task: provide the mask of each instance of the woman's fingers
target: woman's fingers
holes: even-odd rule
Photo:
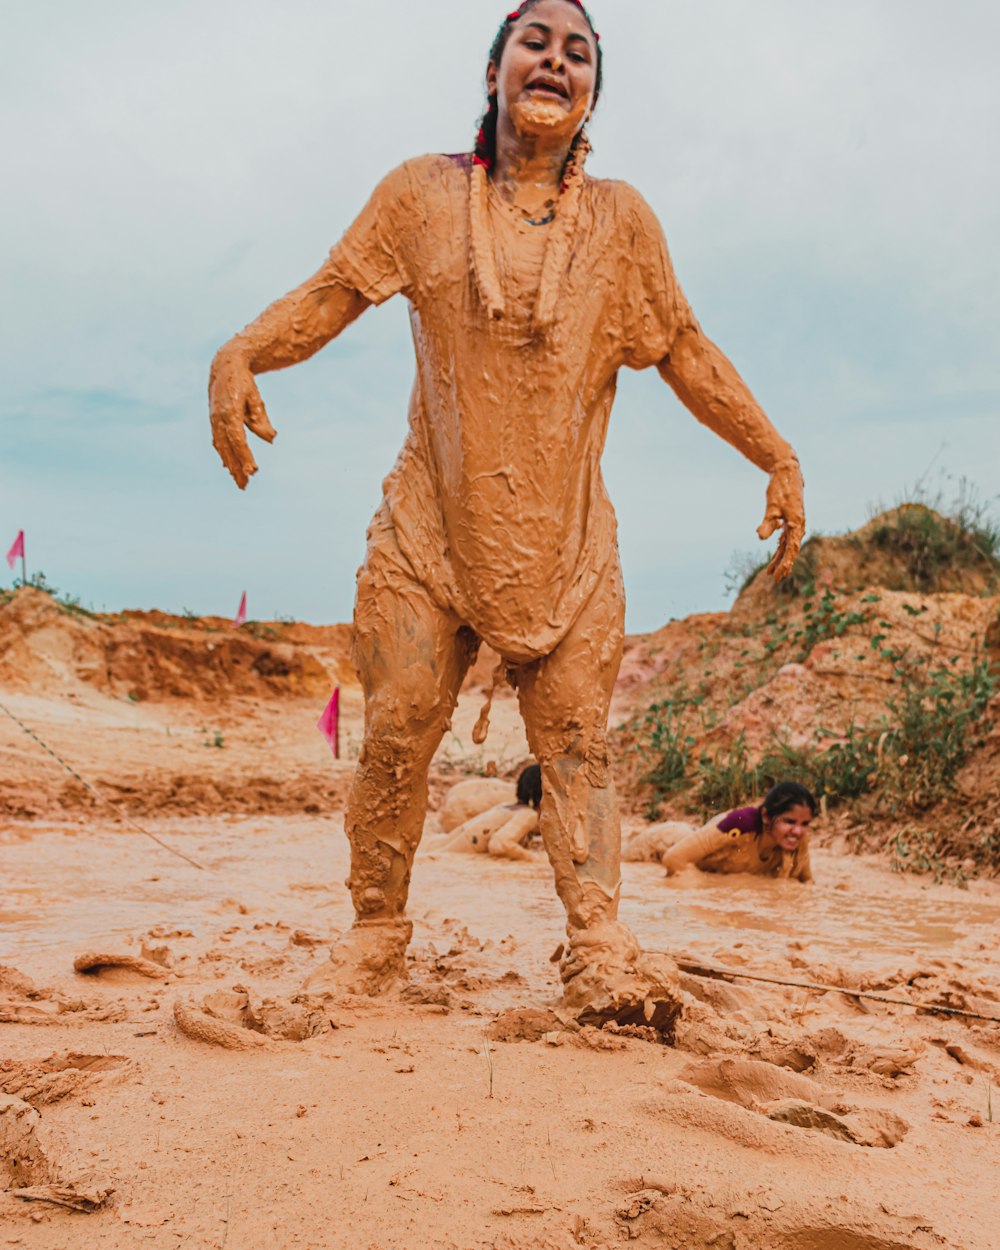
[[[230,393],[213,413],[213,442],[229,472],[240,489],[245,489],[250,476],[258,470],[245,435],[243,413],[245,409],[245,398],[241,393],[237,396]]]
[[[777,580],[782,580],[790,574],[801,547],[805,531],[802,477],[797,461],[792,457],[773,471],[767,490],[767,505],[764,519],[757,532],[761,540],[768,540],[780,527],[782,531],[777,550],[768,567],[768,573]]]
[[[251,388],[246,400],[245,411],[245,425],[257,436],[270,444],[276,436],[276,431],[270,421],[258,389],[255,382],[251,382]]]
[[[788,556],[789,546],[788,536],[789,532],[786,527],[782,532],[776,552],[769,564],[767,571],[770,576],[779,582],[789,575],[795,559],[789,560]]]
[[[793,521],[788,524],[785,532],[786,546],[783,562],[775,576],[781,581],[791,573],[799,554],[805,535],[804,523]]]
[[[258,470],[248,446],[241,421],[234,429],[231,421],[220,421],[213,424],[213,444],[227,469],[240,489],[245,489],[250,476]]]
[[[785,522],[776,552],[768,566],[767,573],[777,581],[784,580],[792,571],[800,549],[804,534],[801,527],[793,523]]]
[[[268,419],[251,372],[243,361],[224,357],[220,354],[214,362],[210,382],[210,416],[214,447],[239,488],[244,489],[257,467],[246,438],[245,427],[249,426],[269,441],[276,435]]]

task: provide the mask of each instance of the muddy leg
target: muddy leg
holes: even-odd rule
[[[370,530],[367,561],[359,577],[355,614],[354,660],[365,691],[365,737],[348,802],[345,827],[351,846],[351,872],[348,880],[356,915],[354,927],[332,947],[330,962],[311,977],[306,987],[310,992],[376,994],[405,978],[405,952],[413,928],[404,916],[414,855],[421,837],[426,813],[428,767],[451,717],[461,683],[478,646],[474,636],[432,600],[397,549],[390,521],[380,512]]]
[[[529,742],[542,768],[543,799],[540,811],[540,831],[555,873],[556,888],[567,912],[568,949],[561,967],[566,1003],[582,1022],[650,1023],[668,1032],[679,1009],[677,970],[669,959],[643,954],[630,931],[617,920],[620,891],[620,818],[608,757],[606,730],[610,701],[621,660],[624,631],[624,600],[619,569],[614,567],[568,635],[550,656],[517,671],[517,685]]]

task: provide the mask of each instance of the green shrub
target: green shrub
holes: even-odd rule
[[[816,547],[814,541],[819,534],[815,534],[803,544],[795,564],[789,576],[780,582],[775,583],[775,593],[790,598],[807,597],[814,596],[818,572]]]
[[[686,785],[691,749],[696,740],[684,731],[684,715],[686,708],[692,704],[681,694],[676,698],[667,699],[651,706],[646,715],[640,731],[642,744],[641,751],[648,766],[641,779],[653,789],[651,808]]]
[[[760,766],[752,766],[743,730],[729,747],[712,753],[703,753],[698,763],[695,780],[695,792],[700,803],[707,812],[731,809],[749,802],[766,783]]]
[[[877,730],[864,729],[852,723],[845,734],[823,747],[794,748],[786,743],[776,742],[760,764],[764,773],[775,780],[793,778],[808,786],[818,798],[826,797],[831,804],[859,798],[869,790],[880,766],[880,742],[884,735]],[[821,740],[833,737],[829,730],[819,729],[815,737]]]
[[[966,888],[968,875],[952,854],[948,838],[933,830],[908,828],[895,834],[890,847],[890,866],[893,871],[905,873],[932,874],[936,883],[950,883]]]
[[[930,594],[950,584],[948,575],[962,569],[981,570],[993,584],[1000,580],[1000,523],[992,516],[989,504],[980,500],[968,483],[962,480],[957,495],[949,505],[941,494],[931,497],[918,488],[912,500],[902,504],[872,530],[872,540],[878,548],[896,558],[906,573],[905,583]]]
[[[643,725],[642,751],[652,762],[642,778],[652,788],[655,804],[686,789],[697,806],[709,812],[732,808],[760,797],[774,784],[789,777],[800,781],[832,806],[869,796],[871,811],[885,815],[922,812],[955,792],[959,771],[983,738],[985,710],[998,686],[986,659],[977,660],[968,671],[933,664],[926,658],[901,662],[902,695],[886,704],[886,715],[875,725],[864,727],[852,723],[846,732],[835,737],[830,729],[817,729],[813,746],[795,747],[775,736],[760,756],[753,758],[742,730],[730,746],[703,753],[692,767],[693,738],[685,732],[683,712],[692,701],[667,700],[651,708]],[[992,861],[1000,858],[1000,835],[989,835],[975,855]]]
[[[888,702],[890,729],[887,744],[887,765],[882,786],[891,802],[915,811],[924,810],[954,791],[957,775],[969,756],[982,740],[984,713],[997,687],[988,659],[978,659],[969,670],[932,666],[928,657],[909,662],[903,670],[903,695]]]

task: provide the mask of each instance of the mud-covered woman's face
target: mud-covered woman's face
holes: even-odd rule
[[[799,804],[773,818],[770,829],[771,835],[781,849],[792,852],[796,850],[802,838],[806,833],[813,818],[812,810],[805,804]]]
[[[498,68],[491,63],[486,75],[489,94],[497,94],[500,113],[510,115],[519,131],[519,120],[527,119],[529,130],[531,118],[545,119],[544,129],[567,130],[572,134],[584,124],[593,108],[597,69],[596,45],[587,21],[576,5],[563,0],[543,0],[515,23]]]

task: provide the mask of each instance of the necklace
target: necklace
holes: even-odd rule
[[[536,227],[549,225],[555,220],[557,208],[555,199],[548,199],[542,207],[540,216],[534,217],[531,210],[523,208],[506,199],[492,181],[489,185],[489,192],[490,196],[503,212],[522,224]]]
[[[549,224],[556,218],[556,203],[554,199],[550,199],[545,202],[541,216],[533,218],[531,210],[520,208],[513,204],[509,205],[512,210],[516,208],[525,224],[533,226],[543,226]]]

